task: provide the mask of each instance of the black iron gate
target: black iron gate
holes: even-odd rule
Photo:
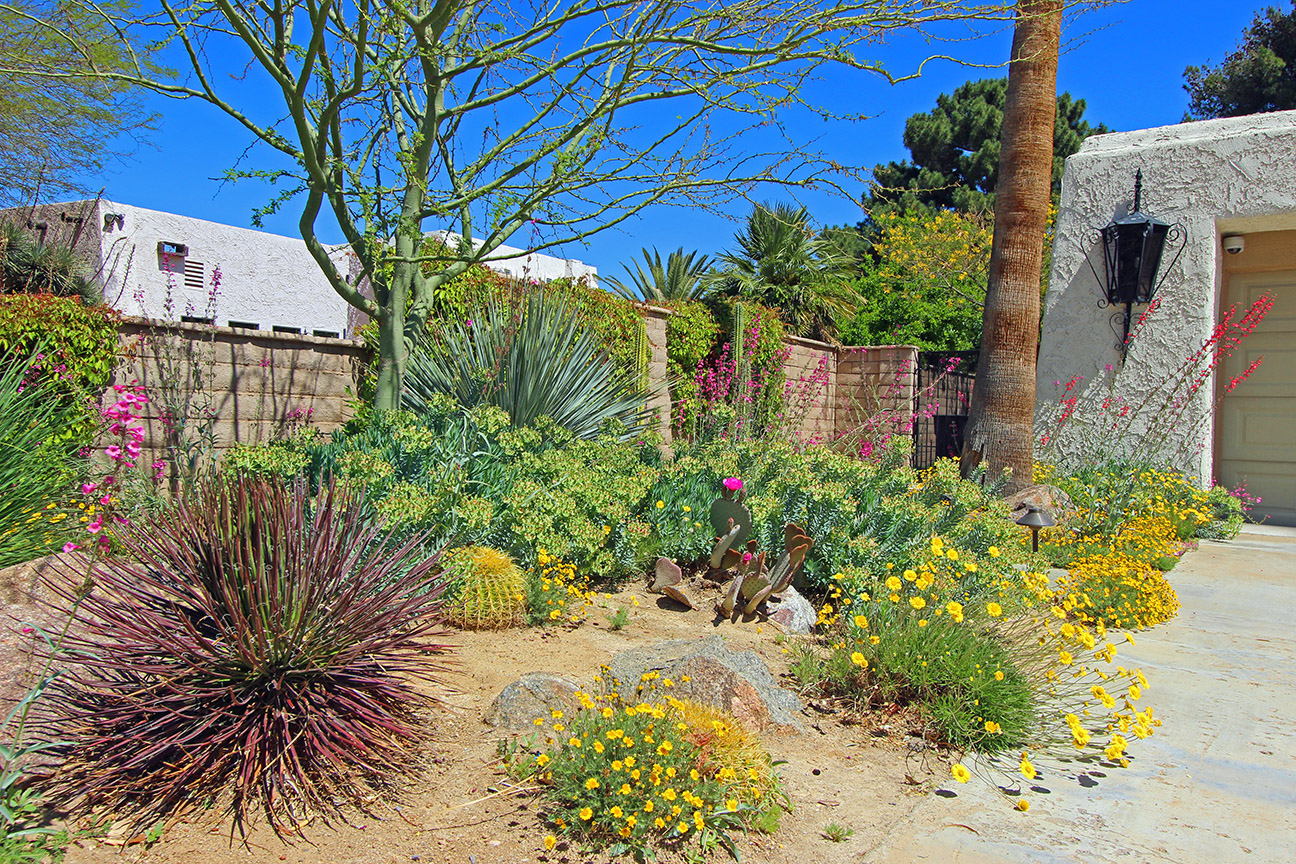
[[[915,417],[913,467],[927,468],[940,458],[959,456],[963,443],[963,435],[969,413],[978,355],[978,351],[919,351],[914,400]]]

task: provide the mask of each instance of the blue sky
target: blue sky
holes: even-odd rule
[[[1285,0],[1131,0],[1080,16],[1064,31],[1058,88],[1087,101],[1086,119],[1121,131],[1180,122],[1188,103],[1181,76],[1186,65],[1216,62],[1233,49],[1257,10]],[[104,187],[106,197],[120,202],[236,225],[249,226],[253,208],[270,197],[268,188],[250,180],[234,186],[215,179],[241,157],[251,141],[248,134],[218,111],[204,104],[157,98],[155,108],[163,115],[157,133],[126,163],[100,177],[86,179],[89,185]],[[879,162],[907,157],[901,138],[906,117],[933,108],[936,96],[969,79],[1003,75],[1003,69],[983,69],[947,62],[929,63],[922,78],[893,86],[875,78],[840,73],[815,84],[816,90],[836,110],[867,114],[871,118],[854,124],[805,124],[805,135],[816,138],[818,147],[842,163],[869,167]],[[656,246],[664,252],[682,246],[714,255],[730,246],[735,223],[720,216],[673,206],[646,212],[630,224],[563,249],[562,254],[597,266],[602,274],[621,274],[621,263],[638,256],[641,246]],[[875,52],[895,72],[904,71],[929,53],[950,53],[970,64],[999,65],[1008,55],[1011,33],[1007,29],[974,41],[931,46],[909,39]],[[838,196],[813,194],[800,198],[820,226],[853,222],[860,218],[858,204]],[[267,230],[296,237],[296,218],[291,208],[266,222]],[[729,216],[740,219],[748,206],[738,201]],[[525,246],[526,235],[520,232],[510,243]],[[773,189],[767,197],[789,197]],[[256,168],[255,154],[246,164]]]

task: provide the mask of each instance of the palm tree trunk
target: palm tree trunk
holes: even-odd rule
[[[995,222],[979,362],[961,462],[963,474],[986,462],[992,477],[1008,467],[1012,471],[1009,493],[1031,484],[1034,440],[1033,427],[1043,245],[1050,198],[1062,0],[1018,0],[1002,134],[1000,164],[995,193]]]

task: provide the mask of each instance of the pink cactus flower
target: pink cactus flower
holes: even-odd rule
[[[743,487],[743,482],[738,477],[729,477],[731,478],[726,478],[722,481],[725,488],[733,492],[740,491]]]

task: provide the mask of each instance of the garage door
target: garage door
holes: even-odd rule
[[[1228,280],[1223,309],[1236,302],[1241,313],[1267,290],[1275,297],[1275,305],[1254,332],[1242,342],[1235,354],[1221,365],[1220,391],[1252,362],[1263,355],[1262,365],[1231,393],[1225,394],[1217,415],[1218,453],[1217,482],[1232,488],[1245,481],[1248,491],[1263,498],[1252,517],[1266,516],[1268,524],[1296,525],[1296,270],[1254,274],[1235,274]]]

